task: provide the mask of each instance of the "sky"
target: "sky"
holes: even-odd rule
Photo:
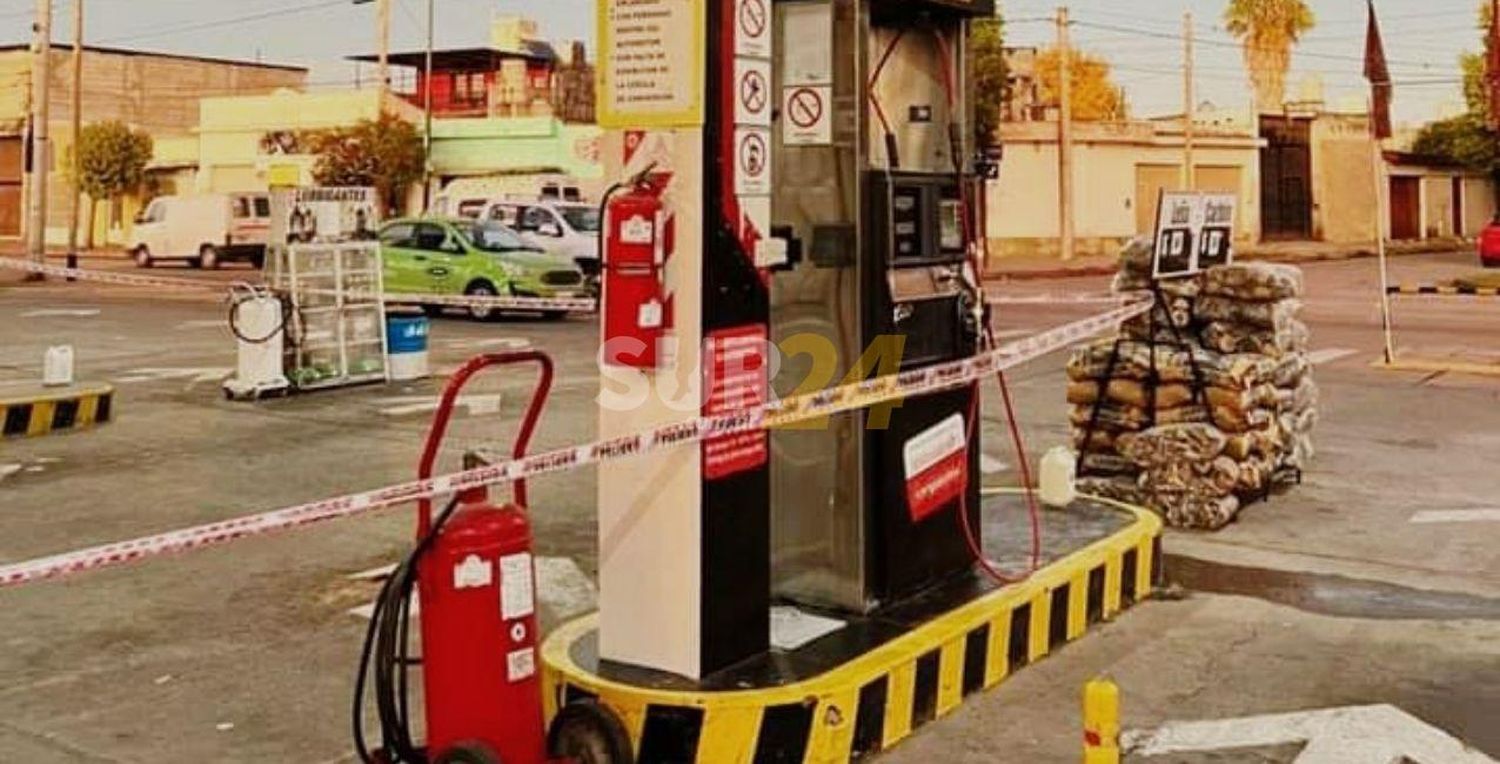
[[[349,0],[86,0],[86,41],[95,44],[311,66],[314,88],[352,85],[354,68],[339,62],[344,56],[374,51],[374,4],[355,5]],[[1074,45],[1110,60],[1136,116],[1182,112],[1181,31],[1183,10],[1194,11],[1198,38],[1196,85],[1199,99],[1225,108],[1248,105],[1249,95],[1238,48],[1222,29],[1220,16],[1228,0],[1069,0]],[[1461,106],[1459,52],[1480,49],[1480,33],[1475,27],[1477,0],[1377,0],[1396,89],[1394,111],[1397,122],[1418,123],[1439,117]],[[1363,104],[1367,91],[1361,75],[1366,0],[1308,0],[1319,20],[1295,53],[1288,91],[1295,93],[1305,76],[1321,77],[1327,102]],[[503,12],[535,17],[544,36],[559,43],[578,38],[592,43],[595,0],[436,0],[438,47],[474,46],[487,39],[489,17]],[[1008,45],[1046,45],[1054,40],[1053,14],[1058,0],[1000,0],[1007,23]],[[393,0],[393,50],[417,50],[424,42],[426,3],[422,0]],[[24,42],[28,37],[34,0],[0,0],[0,42]],[[55,0],[55,40],[70,39],[73,0]]]

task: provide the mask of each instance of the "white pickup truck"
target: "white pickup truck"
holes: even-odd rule
[[[165,260],[184,260],[202,268],[216,268],[222,261],[245,260],[258,267],[263,264],[269,229],[270,207],[269,195],[262,191],[192,196],[164,196],[153,199],[135,220],[130,243],[130,251],[138,267],[151,267],[155,262]]]

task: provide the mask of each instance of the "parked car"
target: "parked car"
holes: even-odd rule
[[[405,294],[439,294],[480,296],[579,297],[587,295],[583,274],[572,261],[531,244],[509,227],[494,221],[476,221],[463,218],[405,218],[388,221],[379,231],[386,292]],[[485,320],[500,312],[489,306],[470,306],[467,310],[474,319]],[[546,318],[561,318],[567,311],[545,311]]]
[[[153,199],[135,220],[128,248],[138,267],[150,267],[159,260],[184,260],[200,268],[216,268],[222,262],[236,260],[247,261],[258,267],[263,264],[269,230],[270,196],[262,191],[192,196],[164,196]]]
[[[520,232],[529,241],[551,252],[561,253],[571,258],[584,274],[592,291],[597,292],[600,267],[598,251],[601,223],[598,207],[587,203],[563,201],[529,201],[510,199],[500,199],[490,202],[484,218],[502,222]]]
[[[1482,267],[1500,267],[1500,215],[1497,215],[1482,231],[1478,241],[1478,251]]]

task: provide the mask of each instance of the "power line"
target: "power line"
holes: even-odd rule
[[[193,31],[226,27],[272,18],[299,14],[332,7],[347,5],[347,0],[326,0],[319,2],[268,10],[240,16],[159,28],[149,31],[103,39],[97,42],[108,43],[135,40]]]
[[[1179,41],[1180,35],[1118,25],[1080,20],[1073,20],[1073,24],[1083,27],[1123,33],[1132,33],[1142,36]],[[1363,56],[1344,54],[1323,53],[1296,49],[1294,53],[1305,57],[1345,61],[1363,62]],[[1245,46],[1239,42],[1201,37],[1197,41],[1207,45],[1244,50]],[[1420,67],[1429,69],[1437,66],[1430,62],[1420,62],[1388,60],[1389,64]],[[1271,52],[1275,50],[1268,47],[1260,47],[1255,49]]]

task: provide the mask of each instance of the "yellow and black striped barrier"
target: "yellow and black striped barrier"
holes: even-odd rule
[[[1392,285],[1387,287],[1386,292],[1389,295],[1462,296],[1493,297],[1500,297],[1500,287],[1481,287],[1462,285],[1424,285],[1414,286]]]
[[[590,654],[597,639],[596,615],[568,623],[549,635],[543,646],[544,700],[549,721],[564,704],[586,698],[604,704],[620,715],[635,747],[637,762],[690,762],[698,764],[785,762],[791,764],[853,761],[893,746],[924,724],[953,711],[969,695],[991,687],[1149,595],[1160,582],[1162,522],[1151,512],[1110,501],[1090,499],[1131,514],[1134,520],[1122,530],[1047,565],[1025,581],[988,592],[826,672],[789,684],[718,691],[664,687],[657,683],[632,684],[601,676],[579,664],[574,655]]]
[[[83,429],[110,421],[113,415],[114,388],[106,384],[92,385],[76,385],[55,391],[49,390],[34,393],[0,394],[0,421],[3,425],[0,435],[7,438],[40,436],[52,433]]]

